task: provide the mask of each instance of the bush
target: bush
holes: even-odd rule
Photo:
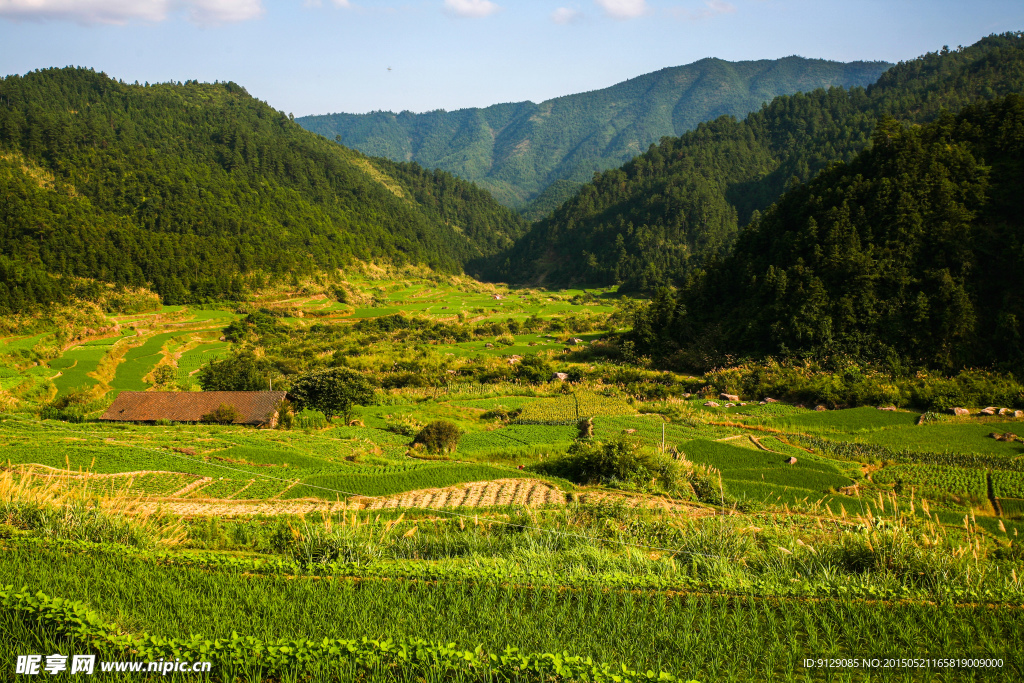
[[[295,414],[292,403],[286,399],[278,402],[275,407],[278,417],[276,428],[283,430],[292,429],[295,425]]]
[[[241,419],[241,415],[235,407],[227,404],[221,404],[218,408],[211,412],[204,415],[200,418],[202,423],[230,424]]]
[[[89,390],[85,388],[71,389],[68,393],[57,397],[41,408],[39,415],[40,419],[52,419],[75,423],[83,422],[87,413],[97,408],[99,404],[92,398]]]
[[[503,422],[507,422],[519,416],[522,412],[522,408],[509,409],[501,404],[491,410],[484,412],[480,417],[484,420],[490,420],[497,419]]]
[[[424,425],[413,417],[400,415],[396,418],[388,420],[386,424],[386,429],[391,432],[405,436],[413,436],[420,432]]]
[[[552,374],[552,368],[545,357],[538,355],[528,355],[515,365],[513,373],[515,378],[523,382],[535,384],[550,381]]]
[[[158,387],[164,387],[172,383],[176,377],[176,368],[166,364],[158,366],[154,371],[152,375],[154,385]]]
[[[675,494],[683,481],[678,463],[663,455],[643,447],[638,440],[621,439],[607,443],[579,440],[574,443],[563,457],[557,460],[532,466],[533,471],[561,477],[580,484],[600,484],[638,491],[661,490]]]
[[[448,421],[438,420],[428,424],[414,437],[414,444],[423,444],[427,451],[433,453],[448,453],[454,451],[462,433],[456,425]]]

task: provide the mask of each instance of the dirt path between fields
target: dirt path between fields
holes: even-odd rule
[[[442,488],[423,489],[379,497],[357,496],[341,501],[326,501],[306,498],[290,500],[273,499],[257,500],[211,499],[149,498],[135,504],[132,509],[139,514],[161,513],[190,517],[235,517],[284,515],[300,515],[318,512],[332,513],[346,510],[483,508],[512,505],[535,507],[546,505],[567,505],[570,499],[565,492],[545,482],[532,479],[502,479],[463,484]],[[638,496],[605,491],[579,493],[576,498],[583,503],[619,503],[631,508],[642,507],[668,510],[692,516],[711,515],[713,511],[691,504],[650,496]]]

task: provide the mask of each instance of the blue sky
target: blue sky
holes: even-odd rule
[[[945,46],[969,45],[987,34],[1024,29],[1024,2],[1014,1],[823,0],[51,0],[0,0],[0,74],[12,74],[53,66],[78,65],[91,67],[125,81],[233,80],[276,108],[300,115],[335,112],[363,112],[380,109],[423,111],[546,98],[605,87],[641,74],[711,56],[731,60],[766,59],[792,55],[839,60],[905,60]]]

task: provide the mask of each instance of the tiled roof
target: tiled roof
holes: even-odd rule
[[[214,411],[222,404],[234,407],[241,417],[233,423],[259,425],[271,422],[277,405],[286,397],[286,391],[251,391],[231,392],[225,391],[203,392],[137,392],[125,391],[120,394],[100,418],[101,420],[116,421],[145,422],[164,420],[179,422],[198,422],[205,415]]]

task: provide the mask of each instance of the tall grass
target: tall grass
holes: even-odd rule
[[[12,470],[1,470],[0,475],[0,518],[7,535],[29,533],[52,538],[117,543],[138,547],[173,546],[184,540],[186,533],[180,522],[138,505],[139,500],[125,491],[90,490],[88,473],[75,475],[68,471],[58,471],[48,474],[31,471],[17,473]]]

